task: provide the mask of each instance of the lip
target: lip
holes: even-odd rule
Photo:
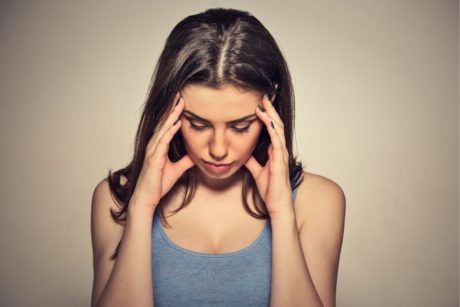
[[[233,164],[233,161],[232,163],[224,164],[216,164],[208,162],[204,160],[203,159],[206,168],[212,172],[217,174],[221,174],[226,172],[230,169]]]
[[[228,166],[232,164],[233,162],[232,163],[222,164],[218,164],[206,161],[207,160],[202,160],[207,163],[215,166],[220,166],[218,167],[223,166]]]

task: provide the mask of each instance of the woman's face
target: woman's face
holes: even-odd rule
[[[240,169],[249,158],[256,146],[263,123],[255,113],[255,109],[262,101],[262,94],[254,91],[243,91],[232,85],[227,85],[219,89],[198,85],[188,85],[180,91],[185,103],[181,118],[182,122],[181,129],[185,147],[190,157],[196,164],[199,170],[208,178],[228,178]],[[208,164],[231,164],[227,166],[216,167]]]

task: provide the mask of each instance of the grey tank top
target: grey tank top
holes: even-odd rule
[[[269,306],[271,282],[271,245],[272,237],[270,220],[267,221],[261,233],[254,242],[245,248],[236,252],[217,254],[211,254],[196,252],[182,248],[169,240],[164,230],[159,216],[155,211],[152,232],[152,268],[154,301],[155,307],[172,306],[176,307],[187,306],[198,306],[202,307],[209,306]],[[295,199],[297,188],[292,193],[293,201]]]

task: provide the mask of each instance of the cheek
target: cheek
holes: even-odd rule
[[[257,145],[262,129],[263,128],[259,125],[255,125],[255,126],[252,133],[249,133],[244,142],[239,142],[239,147],[245,154],[246,155],[250,155],[253,151]]]
[[[200,143],[200,138],[197,137],[196,133],[195,133],[186,127],[182,126],[180,129],[181,135],[182,133],[182,138],[184,141],[185,148],[190,155],[195,155],[198,151],[201,146]],[[182,125],[185,125],[185,122],[183,122]]]

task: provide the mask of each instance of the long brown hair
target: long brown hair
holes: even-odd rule
[[[284,58],[273,37],[258,19],[247,12],[238,10],[217,8],[186,17],[175,26],[167,39],[153,75],[148,97],[145,103],[135,139],[134,155],[130,163],[125,167],[114,172],[110,170],[107,177],[111,192],[116,199],[121,210],[111,212],[112,218],[119,224],[126,221],[126,215],[130,199],[134,191],[143,163],[147,144],[157,126],[161,124],[161,119],[172,108],[174,94],[188,84],[198,84],[220,89],[223,85],[230,84],[244,90],[254,90],[271,96],[276,93],[273,104],[284,124],[286,145],[289,155],[289,174],[292,189],[296,189],[303,179],[303,165],[293,156],[292,147],[295,107],[294,96],[290,74]],[[247,169],[243,168],[243,184],[242,197],[245,210],[252,216],[259,219],[268,219],[269,215],[257,189],[254,179]],[[183,184],[186,188],[182,204],[174,213],[188,205],[194,196],[198,184],[193,166],[181,176],[176,184]],[[267,162],[270,138],[265,125],[261,132],[255,149],[252,154],[262,166]],[[168,156],[172,162],[176,162],[186,154],[180,129],[171,141]],[[157,206],[161,218],[168,227],[164,212],[164,196]],[[256,212],[250,209],[245,197],[252,191]],[[121,175],[127,179],[123,185],[120,180]],[[118,253],[119,244],[112,258],[115,259]]]

